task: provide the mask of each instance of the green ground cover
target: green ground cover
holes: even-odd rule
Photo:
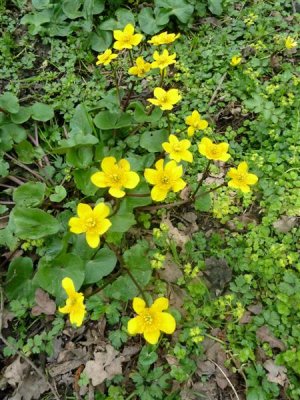
[[[179,0],[151,1],[63,0],[17,0],[0,2],[0,194],[1,298],[0,322],[2,375],[0,386],[4,398],[49,399],[228,399],[267,400],[300,398],[300,374],[299,151],[300,98],[299,39],[299,5],[296,1]],[[171,160],[165,150],[170,134],[191,142],[189,149],[194,162],[181,161],[183,175],[174,179],[175,162],[163,177],[177,181],[170,187],[154,191],[153,170],[158,159]],[[122,175],[125,196],[121,196],[107,187],[119,188],[118,172],[110,161],[109,171],[114,170],[113,183],[102,185],[101,162],[108,157],[128,160],[133,175]],[[164,49],[176,54],[176,62],[162,69],[152,68],[140,77],[128,72],[140,55],[151,64],[153,53]],[[232,186],[228,174],[242,162],[247,162],[250,173],[259,177],[248,193]],[[114,48],[114,31],[123,29],[131,23],[144,38],[130,50]],[[151,105],[157,87],[179,90],[180,102],[173,91],[171,110],[163,110],[161,104]],[[209,151],[197,148],[205,136],[215,143],[228,143],[229,150],[209,161]],[[162,31],[181,34],[167,45],[156,46],[146,42]],[[202,127],[189,137],[186,118],[196,110],[201,114]],[[155,320],[155,329],[143,334],[144,326],[133,326],[137,314]],[[118,57],[104,65],[98,57],[110,48]],[[162,314],[150,305],[161,297],[169,299]],[[72,279],[77,293],[66,284],[68,299],[61,283],[65,277]],[[99,206],[97,216],[80,203]],[[155,338],[156,327],[167,333]],[[69,304],[67,316],[58,310]],[[132,303],[134,297],[139,297],[140,308]],[[151,310],[143,310],[143,300]]]

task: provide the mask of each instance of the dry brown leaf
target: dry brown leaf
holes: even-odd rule
[[[43,289],[37,288],[35,294],[35,299],[36,305],[32,308],[31,312],[33,316],[37,316],[43,314],[50,315],[54,315],[56,311],[56,305],[54,301],[50,299],[49,294],[42,290]]]
[[[51,365],[48,369],[48,371],[51,377],[55,377],[58,376],[63,375],[77,368],[81,365],[82,365],[82,361],[80,360],[71,360],[59,364],[55,364]]]
[[[158,270],[158,273],[159,277],[167,282],[175,283],[180,278],[184,275],[178,266],[173,260],[171,255],[167,254],[166,258],[163,265],[163,268]]]
[[[249,311],[245,311],[243,315],[239,320],[239,324],[247,324],[251,322],[252,318],[252,316],[250,312]]]
[[[190,239],[190,237],[183,232],[178,229],[179,228],[174,227],[171,221],[167,218],[163,219],[162,222],[166,224],[168,227],[169,228],[168,233],[169,238],[174,241],[177,246],[183,249],[184,249],[185,245]]]
[[[263,308],[262,304],[261,303],[257,303],[257,304],[250,305],[247,309],[253,314],[255,315],[259,315],[261,312]]]
[[[268,371],[267,378],[269,382],[271,382],[284,386],[287,381],[287,374],[286,376],[287,369],[284,367],[275,365],[274,361],[270,359],[263,364],[264,368]]]
[[[292,228],[296,226],[297,222],[297,218],[296,217],[286,216],[282,216],[282,217],[273,223],[273,227],[280,232],[284,233],[288,233]]]
[[[206,360],[207,361],[201,361],[197,362],[197,366],[198,368],[197,372],[200,376],[203,375],[211,375],[215,373],[216,368],[214,364],[210,361]]]
[[[121,364],[124,360],[123,357],[118,356],[119,352],[115,350],[112,346],[106,345],[105,351],[94,352],[95,361],[88,361],[84,370],[83,373],[85,373],[92,382],[93,386],[97,386],[103,382],[107,379],[112,379],[115,375],[122,374],[122,368]]]
[[[46,381],[42,379],[35,374],[29,374],[20,384],[14,394],[10,399],[11,400],[31,400],[33,399],[37,400],[41,399],[41,395],[47,391],[49,391],[49,387]]]
[[[275,337],[267,326],[263,326],[259,328],[256,333],[257,338],[263,342],[265,342],[269,343],[270,347],[273,348],[277,348],[283,351],[287,348],[286,347],[283,342]]]
[[[17,357],[5,370],[3,375],[9,385],[15,387],[22,381],[24,377],[28,372],[30,368],[28,364],[19,357]]]
[[[217,296],[223,291],[225,287],[230,281],[232,277],[232,271],[229,267],[225,259],[219,259],[215,257],[210,257],[205,260],[206,269],[204,273],[207,278],[209,282],[210,290],[213,291]]]

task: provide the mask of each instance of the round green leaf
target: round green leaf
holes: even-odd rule
[[[57,186],[55,186],[55,193],[50,195],[50,200],[53,202],[61,202],[67,195],[66,189],[63,186],[59,185]]]
[[[9,92],[6,92],[0,96],[0,109],[2,109],[9,112],[10,113],[18,113],[20,107],[19,104],[18,100],[16,96]]]
[[[46,188],[46,186],[44,183],[36,182],[27,182],[15,189],[13,195],[13,199],[17,206],[18,205],[28,207],[34,207],[39,205],[43,202]]]
[[[32,118],[35,120],[44,122],[49,120],[53,118],[54,116],[54,112],[53,107],[42,103],[37,102],[32,106],[31,107]]]
[[[114,253],[108,248],[104,247],[98,251],[93,260],[87,262],[85,269],[85,279],[84,284],[90,284],[98,282],[104,277],[108,275],[112,272],[116,265],[117,259]]]
[[[11,120],[16,124],[21,124],[25,122],[30,118],[31,114],[31,108],[29,107],[22,107],[22,106],[18,109],[20,110],[16,113],[11,115]]]
[[[21,298],[25,298],[29,299],[33,297],[33,290],[34,292],[32,281],[33,268],[33,264],[31,258],[27,257],[18,257],[10,263],[6,277],[5,292],[9,300]]]
[[[140,144],[141,147],[146,149],[150,152],[162,152],[162,143],[168,141],[168,132],[165,130],[155,130],[157,131],[145,132],[141,135]]]

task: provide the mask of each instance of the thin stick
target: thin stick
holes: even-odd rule
[[[15,164],[22,168],[30,173],[38,179],[43,181],[44,183],[45,181],[45,179],[39,174],[33,170],[32,170],[28,167],[19,161],[17,160],[13,157],[6,153],[5,155]]]
[[[17,178],[13,176],[9,175],[8,177],[7,175],[7,178],[15,183],[17,183],[19,185],[24,185],[22,184],[26,183],[19,178]]]
[[[227,70],[222,76],[220,79],[220,80],[208,104],[208,107],[210,107],[213,103],[222,85],[224,81],[226,76],[227,76]]]
[[[201,186],[202,186],[203,182],[207,177],[209,173],[209,168],[211,164],[211,160],[208,160],[208,162],[205,169],[199,182],[192,196],[192,198],[195,198],[196,195]]]
[[[44,374],[29,358],[25,356],[25,354],[18,350],[15,346],[10,343],[3,337],[2,332],[3,314],[4,304],[3,291],[1,286],[0,288],[0,338],[6,346],[10,348],[21,358],[28,364],[32,367],[32,368],[43,381],[45,381],[51,391],[53,395],[56,400],[60,400],[60,398],[55,387],[49,382]]]
[[[210,359],[207,360],[211,362],[220,370],[220,371],[223,375],[232,389],[237,399],[237,400],[241,400],[240,399],[236,391],[236,390],[231,382],[225,373],[222,369],[217,363]]]

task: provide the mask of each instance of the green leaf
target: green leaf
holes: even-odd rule
[[[33,266],[32,259],[28,257],[18,257],[10,263],[6,277],[5,292],[9,301],[14,300],[20,298],[24,298],[29,299],[33,298],[33,293],[34,287],[32,282]]]
[[[49,197],[52,202],[56,202],[58,203],[62,201],[67,195],[66,189],[61,185],[56,185],[54,189],[55,189],[55,193],[50,195],[50,197]]]
[[[80,104],[76,107],[75,112],[70,122],[70,127],[72,131],[79,132],[85,134],[85,135],[92,134],[93,130],[93,125],[92,118],[91,118],[85,105],[83,104],[84,103]]]
[[[40,10],[48,7],[48,6],[50,2],[50,0],[32,0],[32,4],[35,9]]]
[[[135,18],[133,13],[127,9],[123,8],[119,8],[115,13],[116,16],[118,20],[118,27],[123,30],[126,25],[129,24],[135,25]]]
[[[149,132],[145,132],[141,135],[140,144],[141,147],[148,150],[150,152],[162,152],[162,143],[168,141],[168,132],[165,130],[157,130]]]
[[[10,113],[15,114],[13,113],[18,113],[20,107],[19,104],[18,100],[16,96],[9,92],[6,92],[0,96],[0,109],[2,109],[9,112]]]
[[[110,298],[112,298],[118,300],[127,301],[138,295],[139,291],[136,286],[128,275],[124,275],[117,278],[116,279],[111,285],[107,286],[104,290],[105,295]]]
[[[92,167],[88,169],[83,169],[75,170],[73,173],[76,186],[84,195],[88,196],[92,196],[97,192],[98,188],[91,181],[91,176],[99,170],[95,167]]]
[[[11,121],[17,124],[21,124],[27,121],[31,116],[31,107],[24,107],[20,106],[19,111],[16,113],[11,115]]]
[[[135,121],[139,123],[149,122],[153,123],[158,121],[161,119],[163,112],[159,107],[155,107],[151,114],[149,115],[146,110],[144,106],[141,102],[138,101],[133,103],[130,105],[135,107],[134,116]]]
[[[89,146],[82,146],[80,147],[72,148],[68,150],[67,149],[66,162],[71,166],[77,168],[87,168],[93,161],[93,149]]]
[[[105,0],[94,0],[93,2],[92,13],[93,15],[97,15],[102,13],[105,9]]]
[[[82,2],[81,0],[64,0],[62,4],[62,9],[64,13],[67,17],[71,19],[75,19],[84,15],[83,14],[80,10],[79,12]]]
[[[34,13],[30,14],[26,14],[21,20],[21,24],[29,25],[29,29],[28,29],[30,34],[35,35],[41,31],[42,29],[42,25],[51,21],[51,18],[53,14],[53,11],[49,9],[46,9],[39,12]]]
[[[103,52],[108,48],[111,46],[113,39],[112,33],[110,31],[100,30],[100,31],[96,33],[92,33],[90,40],[90,45],[93,50],[99,52]]]
[[[2,134],[14,141],[16,143],[18,143],[26,139],[27,136],[26,131],[24,128],[18,125],[12,123],[10,124],[6,124],[2,126],[1,125],[1,129]],[[1,145],[1,150],[5,150],[2,147]]]
[[[76,133],[74,134],[71,130],[70,134],[70,138],[59,141],[59,143],[60,147],[54,149],[55,153],[60,154],[64,153],[67,149],[83,146],[97,144],[99,141],[96,137],[90,134]]]
[[[54,117],[54,112],[53,107],[42,103],[36,102],[31,108],[32,117],[34,120],[46,122]]]
[[[222,4],[222,0],[208,0],[208,7],[212,14],[219,16],[222,14],[223,10]]]
[[[185,24],[188,22],[192,15],[194,10],[194,7],[186,2],[185,0],[155,0],[155,6],[163,9],[165,13],[165,17],[167,17],[167,22],[163,21],[163,25],[167,23],[169,19],[169,16],[174,15],[179,19],[179,21]],[[158,24],[162,22],[162,20],[158,20]]]
[[[6,177],[8,175],[9,171],[9,163],[3,160],[0,160],[0,177]]]
[[[196,199],[194,204],[195,210],[203,212],[206,212],[210,210],[212,202],[211,199],[210,193],[205,193],[207,194],[202,195]],[[199,195],[201,194],[201,190],[200,189],[197,195]],[[207,189],[203,189],[202,192],[205,192],[206,190]]]
[[[73,280],[76,290],[78,291],[82,285],[84,280],[84,263],[78,255],[70,254],[65,254],[50,261],[45,257],[41,258],[39,263],[37,272],[34,278],[34,282],[43,289],[52,295],[56,297],[57,302],[60,303],[66,296],[61,284],[63,278],[68,277]]]
[[[27,182],[15,189],[13,195],[13,199],[17,206],[19,205],[25,207],[35,207],[39,205],[43,202],[45,194],[46,186],[44,183],[36,182]]]
[[[132,117],[128,114],[124,112],[114,113],[113,113],[109,111],[101,111],[95,116],[94,121],[95,125],[99,128],[103,130],[108,130],[117,129],[130,126],[132,125],[133,121]]]
[[[37,154],[37,150],[36,149],[29,141],[25,140],[14,146],[14,150],[15,150],[18,156],[19,161],[20,161],[26,164],[31,164]]]
[[[116,265],[117,259],[114,253],[108,248],[104,247],[99,250],[93,259],[87,262],[85,268],[85,279],[84,284],[90,284],[98,282],[104,277],[108,275],[112,272]]]
[[[52,216],[46,212],[42,210],[34,208],[15,207],[12,212],[11,215],[15,233],[17,237],[27,240],[30,239],[39,239],[51,235],[55,234],[60,230],[60,225],[58,221]]]
[[[138,20],[140,28],[143,32],[149,35],[152,35],[158,32],[161,28],[161,26],[157,25],[157,21],[154,17],[153,11],[151,7],[143,7],[139,13],[138,16]]]
[[[128,231],[130,227],[136,224],[136,221],[133,213],[131,212],[118,212],[118,213],[110,218],[112,225],[109,231],[112,233],[113,232],[118,232],[120,233]]]

